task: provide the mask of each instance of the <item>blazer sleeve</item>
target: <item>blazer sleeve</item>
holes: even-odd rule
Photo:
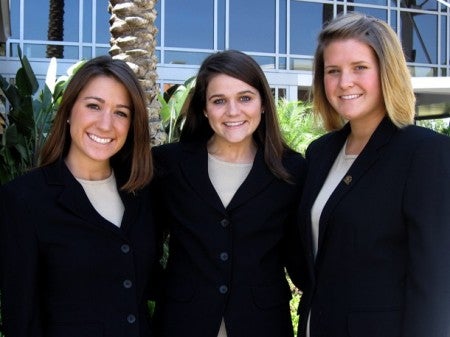
[[[32,220],[28,213],[26,200],[20,200],[15,190],[21,190],[19,185],[13,190],[4,188],[0,189],[0,273],[1,308],[4,335],[10,337],[42,337],[41,325],[38,286],[39,282],[38,277],[38,243]]]
[[[406,219],[406,226],[408,245],[408,274],[405,282],[406,288],[406,300],[404,322],[404,336],[430,336],[437,337],[450,336],[450,263],[449,259],[450,249],[450,137],[439,135],[435,137],[428,137],[418,146],[412,158],[404,195],[404,212]]]

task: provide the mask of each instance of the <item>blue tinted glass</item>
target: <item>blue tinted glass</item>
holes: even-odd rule
[[[80,40],[79,33],[79,1],[66,1],[64,3],[65,8],[64,9],[64,41],[77,42]],[[92,30],[92,21],[83,23],[83,30],[87,26],[91,27],[87,29]],[[84,11],[92,12],[92,5],[85,4]],[[92,1],[87,1],[85,2],[89,3]]]
[[[226,49],[226,33],[225,29],[226,25],[226,10],[225,1],[218,1],[217,18],[217,49],[222,50]]]
[[[185,1],[187,0],[171,0],[165,2],[165,47],[205,48],[213,49],[213,20],[214,16],[213,7],[213,1],[207,0]]]
[[[240,0],[230,0],[230,8],[229,27],[230,48],[246,51],[271,52],[275,52],[275,1],[248,0],[244,1]]]
[[[110,15],[108,11],[108,5],[109,1],[105,0],[97,0],[96,17],[96,42],[99,43],[105,43],[105,44],[109,43],[110,35],[109,29],[110,27],[109,23]],[[84,19],[85,26],[91,24],[85,20],[87,19]]]
[[[28,24],[24,24],[24,38],[32,40],[47,40],[47,36],[49,16],[49,0],[26,0],[24,4],[24,22]]]
[[[447,51],[447,47],[448,35],[446,27],[447,27],[447,18],[445,17],[441,17],[441,61],[442,65],[448,65],[448,62],[450,62],[450,55],[448,55]]]
[[[291,1],[290,22],[290,53],[294,54],[313,55],[316,47],[317,36],[322,27],[323,10],[325,5],[321,4]],[[309,13],[306,16],[305,13]]]
[[[13,1],[11,2],[10,3],[10,16],[11,34],[11,38],[16,39],[20,38],[20,5],[19,1]]]
[[[157,47],[161,46],[160,31],[161,33],[161,1],[157,1],[155,7],[157,14],[157,16],[155,22],[156,28],[158,29],[158,33],[156,37]]]
[[[409,31],[412,35],[413,39],[413,51],[415,55],[415,62],[422,63],[437,63],[437,16],[435,15],[407,13],[406,19],[402,22],[406,24],[406,27],[410,27]]]
[[[287,32],[289,28],[288,26],[287,28],[287,2],[285,1],[280,1],[279,4],[280,4],[279,13],[279,53],[283,54],[287,53]]]

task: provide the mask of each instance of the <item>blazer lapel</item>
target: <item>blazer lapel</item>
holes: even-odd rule
[[[276,178],[266,165],[264,160],[264,156],[263,149],[258,148],[253,165],[247,177],[238,189],[229,204],[227,208],[231,210],[244,203],[248,200],[252,198],[265,188]]]
[[[320,254],[326,230],[328,230],[328,225],[330,217],[336,207],[345,195],[351,191],[352,189],[364,175],[364,174],[378,159],[380,155],[380,149],[387,143],[388,143],[396,128],[386,116],[374,132],[366,146],[350,168],[347,173],[338,185],[328,200],[322,212],[319,224],[319,232],[318,255]],[[324,178],[321,185],[323,184]]]
[[[347,123],[342,129],[326,136],[326,137],[330,137],[326,142],[326,146],[321,146],[319,151],[312,154],[306,157],[308,164],[308,178],[303,192],[302,199],[305,203],[303,207],[299,209],[300,213],[298,216],[306,220],[301,222],[302,226],[301,231],[303,234],[304,246],[307,247],[307,255],[308,267],[311,277],[314,278],[314,268],[315,262],[313,248],[313,240],[311,218],[311,210],[314,202],[321,189],[324,182],[328,175],[328,173],[344,143],[350,131],[350,127]],[[315,156],[312,158],[309,156]]]
[[[121,224],[121,228],[123,232],[127,232],[133,223],[135,223],[141,207],[151,207],[150,203],[147,205],[143,204],[143,200],[148,200],[143,198],[142,194],[147,192],[144,190],[133,193],[124,192],[120,190],[120,186],[123,186],[124,180],[120,179],[120,175],[116,173],[117,184],[117,188],[122,201],[124,206],[124,212]]]
[[[186,180],[190,185],[208,204],[222,212],[225,209],[216,191],[209,178],[208,169],[208,158],[206,146],[204,143],[199,150],[198,143],[185,148],[185,157],[180,164],[181,168]],[[240,205],[253,197],[270,183],[275,177],[267,167],[264,160],[264,155],[262,150],[258,149],[252,168],[249,174],[236,192],[226,209],[232,209]]]
[[[180,165],[181,171],[190,187],[196,191],[201,198],[208,204],[222,212],[224,211],[224,207],[209,178],[208,169],[208,155],[206,147],[206,144],[195,143],[193,144],[186,144],[183,150],[184,158],[181,160]]]
[[[99,214],[90,203],[82,187],[68,169],[63,160],[61,160],[53,165],[43,168],[49,185],[58,186],[62,188],[61,194],[59,195],[58,202],[62,207],[66,209],[74,215],[86,221],[86,223],[98,225],[108,230],[120,233],[120,229],[110,223]]]

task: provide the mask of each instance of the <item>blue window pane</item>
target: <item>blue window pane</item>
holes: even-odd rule
[[[207,0],[185,1],[187,0],[173,0],[165,2],[165,47],[172,47],[197,48],[213,49],[213,34],[214,30],[213,21],[214,16],[213,5],[213,1]]]
[[[268,70],[275,69],[275,59],[274,57],[256,56],[251,55],[254,60],[260,65],[263,70]]]
[[[158,31],[158,33],[156,36],[156,44],[159,48],[161,45],[161,38],[160,40],[161,33],[160,35],[161,29],[161,1],[157,1],[155,7],[157,14],[157,16],[155,22],[156,27]]]
[[[323,18],[325,5],[314,3],[291,1],[290,20],[290,53],[294,54],[313,55],[314,53],[317,42],[317,36],[322,27]],[[308,16],[304,14],[308,12]]]
[[[226,25],[226,10],[225,1],[219,1],[218,4],[217,13],[218,11],[217,18],[217,49],[222,50],[226,49],[226,29],[225,31]]]
[[[103,47],[97,47],[96,50],[96,54],[97,56],[102,55],[108,55],[109,53],[109,48],[105,47],[101,48]]]
[[[24,38],[32,40],[47,40],[47,36],[49,16],[49,0],[26,0],[24,4],[24,22],[29,24],[24,24]]]
[[[209,54],[205,53],[191,52],[182,52],[170,51],[166,51],[165,54],[165,63],[168,64],[192,65],[200,65],[203,61]]]
[[[350,2],[359,3],[368,4],[373,5],[386,6],[388,0],[355,0]]]
[[[24,20],[26,24],[24,26],[24,38],[32,40],[47,40],[49,24],[49,0],[25,0],[24,5]],[[78,1],[65,1],[64,14],[63,20],[64,24],[63,41],[77,42],[79,40],[78,36],[79,26],[78,17],[79,19],[79,5]],[[15,27],[16,23],[13,24],[18,33],[18,27]],[[17,16],[17,23],[18,21],[18,14]]]
[[[108,9],[108,0],[97,0],[96,17],[96,43],[109,44],[110,36],[110,31],[109,33],[110,26],[109,22],[110,16]],[[90,25],[89,23],[85,21],[85,25]]]
[[[450,59],[450,57],[447,52],[447,45],[448,35],[446,27],[447,27],[447,18],[445,17],[441,17],[441,64],[444,65],[449,65]]]
[[[20,2],[18,1],[13,1],[11,2],[10,3],[10,16],[11,34],[11,38],[16,39],[20,38]]]
[[[286,54],[287,52],[287,32],[289,28],[287,25],[287,2],[285,1],[280,1],[279,16],[279,53]]]
[[[230,30],[229,35],[230,39],[229,48],[247,51],[270,52],[275,52],[275,1],[248,0],[244,1],[240,0],[230,0],[230,11],[229,24]]]
[[[83,32],[82,41],[85,42],[92,42],[92,29],[93,31],[92,22],[92,0],[84,0],[83,9],[82,22]],[[102,13],[99,13],[97,8],[97,16],[101,14]],[[101,11],[105,11],[104,7]]]
[[[367,7],[359,7],[354,9],[357,11],[363,13],[367,15],[375,17],[386,22],[387,22],[388,18],[387,19],[388,13],[386,9],[379,9]]]
[[[402,41],[408,41],[408,39],[412,41],[412,61],[419,63],[437,63],[437,16],[432,14],[431,15],[425,14],[419,14],[407,12],[402,17]]]
[[[46,58],[46,53],[47,45],[41,44],[24,44],[23,50],[23,54],[27,56],[29,58]],[[64,59],[78,59],[79,57],[79,51],[78,46],[69,46],[65,45],[63,51]]]
[[[64,41],[77,42],[80,40],[79,33],[79,1],[68,1],[66,0],[64,4],[65,8],[64,9]],[[85,4],[84,9],[83,7],[84,12],[92,12],[92,5]],[[92,29],[92,21],[86,22],[86,20],[83,24],[83,30],[87,26],[89,26],[88,30]],[[88,4],[91,1],[87,1]]]

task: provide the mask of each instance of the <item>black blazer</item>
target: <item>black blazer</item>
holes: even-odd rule
[[[163,296],[156,306],[155,320],[160,328],[161,337],[217,337],[222,317],[225,321],[228,337],[256,336],[261,337],[288,337],[293,335],[289,304],[291,295],[284,271],[289,256],[288,241],[297,236],[290,234],[295,228],[294,216],[305,174],[305,161],[299,153],[291,153],[285,157],[284,164],[293,176],[294,184],[289,184],[275,177],[264,163],[262,151],[258,150],[253,166],[248,176],[236,193],[227,208],[225,208],[209,179],[208,172],[206,144],[192,144],[176,143],[153,148],[156,171],[155,181],[159,186],[161,206],[165,222],[170,232],[169,255],[164,284]]]
[[[99,215],[91,205],[82,187],[75,179],[62,161],[50,166],[37,169],[0,188],[1,295],[2,317],[5,336],[13,337],[151,337],[147,302],[153,265],[156,261],[155,229],[149,206],[150,200],[149,190],[145,189],[135,195],[119,192],[126,209],[120,229]],[[117,181],[121,179],[116,171]]]
[[[350,130],[349,123],[340,131],[331,133],[312,143],[307,151],[308,175],[300,208],[301,232],[308,254],[310,282],[304,291],[300,306],[300,319],[299,336],[305,336],[305,328],[309,310],[311,310],[311,337],[322,336],[345,337],[450,337],[450,138],[416,126],[409,126],[402,129],[396,128],[387,117],[380,124],[364,149],[330,197],[323,210],[320,220],[318,252],[314,263],[312,252],[310,210],[338,153],[342,147]]]

